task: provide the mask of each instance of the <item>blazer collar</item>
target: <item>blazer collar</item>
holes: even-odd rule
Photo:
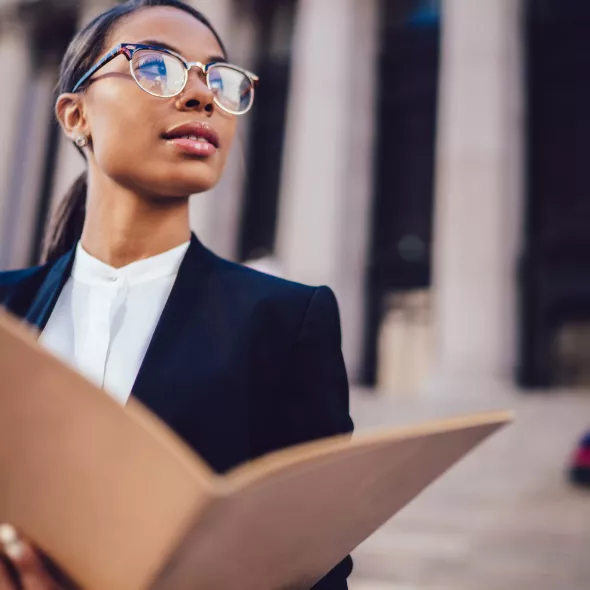
[[[246,431],[237,411],[233,419],[227,408],[247,402],[236,398],[233,387],[227,387],[218,395],[210,395],[212,360],[216,358],[211,347],[218,351],[227,348],[226,342],[219,334],[218,321],[211,315],[211,300],[216,301],[214,273],[220,260],[201,244],[193,233],[191,242],[179,269],[177,277],[149,345],[135,382],[132,395],[173,429],[179,431],[187,420],[187,407],[190,412],[191,427],[197,439],[189,442],[215,470],[222,471],[245,459]],[[71,274],[75,253],[73,249],[54,263],[26,315],[25,320],[43,331],[62,290]],[[226,437],[221,434],[223,428],[232,433],[232,437]]]
[[[36,327],[41,331],[45,328],[62,290],[70,276],[75,257],[75,246],[71,250],[54,262],[40,288],[37,292],[29,309],[24,319],[29,324]]]
[[[24,318],[27,323],[36,327],[41,331],[45,328],[61,293],[72,272],[76,254],[76,245],[65,254],[54,262],[40,288],[37,292],[30,307]],[[205,270],[206,260],[213,258],[212,254],[201,244],[194,234],[191,234],[191,242],[179,271],[179,276],[186,275],[187,280],[176,280],[188,286],[188,276],[195,278],[194,269],[200,269]],[[175,285],[173,292],[178,290]],[[188,271],[190,267],[193,272]]]
[[[231,309],[219,310],[219,300],[223,298],[222,287],[219,281],[220,260],[194,237],[181,265],[173,287],[156,328],[133,387],[132,395],[174,430],[217,472],[223,472],[247,459],[249,446],[248,429],[245,418],[248,414],[248,399],[235,382],[236,368],[226,358],[232,348]]]
[[[165,360],[175,353],[171,344],[178,341],[178,337],[187,327],[188,311],[198,306],[214,260],[214,255],[203,246],[193,233],[191,237],[191,243],[181,264],[175,281],[159,320],[145,355],[133,388],[133,395],[148,405],[155,403],[160,396],[158,390],[153,388],[155,374],[159,372],[157,367],[166,364]],[[198,308],[192,316],[198,315]]]

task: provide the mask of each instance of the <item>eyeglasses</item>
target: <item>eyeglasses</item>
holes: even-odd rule
[[[139,87],[151,95],[162,98],[171,98],[181,93],[187,85],[189,71],[194,67],[199,68],[203,74],[216,104],[222,109],[230,114],[241,115],[249,111],[252,106],[254,98],[254,89],[259,80],[258,76],[239,67],[223,62],[214,62],[207,64],[187,61],[180,55],[168,49],[147,45],[123,43],[114,48],[87,72],[75,85],[72,92],[78,92],[99,69],[120,55],[124,55],[129,62],[131,74]]]

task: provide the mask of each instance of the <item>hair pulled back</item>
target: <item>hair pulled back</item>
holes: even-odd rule
[[[105,44],[112,30],[126,17],[144,8],[164,6],[176,8],[189,14],[208,27],[216,38],[225,54],[226,50],[220,37],[210,22],[202,13],[180,0],[128,0],[99,15],[73,37],[62,60],[57,90],[59,94],[71,92],[78,81],[99,59],[108,49]],[[87,189],[87,172],[85,171],[76,180],[62,199],[52,215],[45,234],[42,252],[42,261],[46,262],[55,260],[70,250],[81,237],[85,218]]]

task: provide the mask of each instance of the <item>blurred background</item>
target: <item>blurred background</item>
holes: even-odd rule
[[[581,590],[590,587],[590,494],[567,485],[566,469],[577,440],[590,425],[590,109],[590,2],[586,0],[192,0],[212,21],[228,45],[232,61],[261,75],[254,110],[244,120],[223,181],[212,192],[192,198],[191,214],[194,231],[216,253],[290,279],[333,287],[339,299],[343,326],[343,347],[353,388],[352,412],[359,430],[482,409],[506,407],[517,409],[517,422],[460,465],[359,549],[351,589],[493,590],[499,588]],[[61,136],[52,112],[59,60],[75,30],[115,2],[94,0],[0,0],[0,269],[36,264],[47,216],[82,169],[82,158]]]

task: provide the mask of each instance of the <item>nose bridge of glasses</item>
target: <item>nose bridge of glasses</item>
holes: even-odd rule
[[[187,72],[187,78],[189,77],[190,73],[193,68],[197,70],[196,75],[199,80],[208,88],[207,77],[207,69],[206,65],[201,62],[196,61],[194,62],[186,62]]]
[[[201,62],[196,61],[194,62],[187,62],[186,65],[189,73],[191,69],[196,68],[201,71],[201,72],[205,77],[207,73],[207,70],[206,65]]]

